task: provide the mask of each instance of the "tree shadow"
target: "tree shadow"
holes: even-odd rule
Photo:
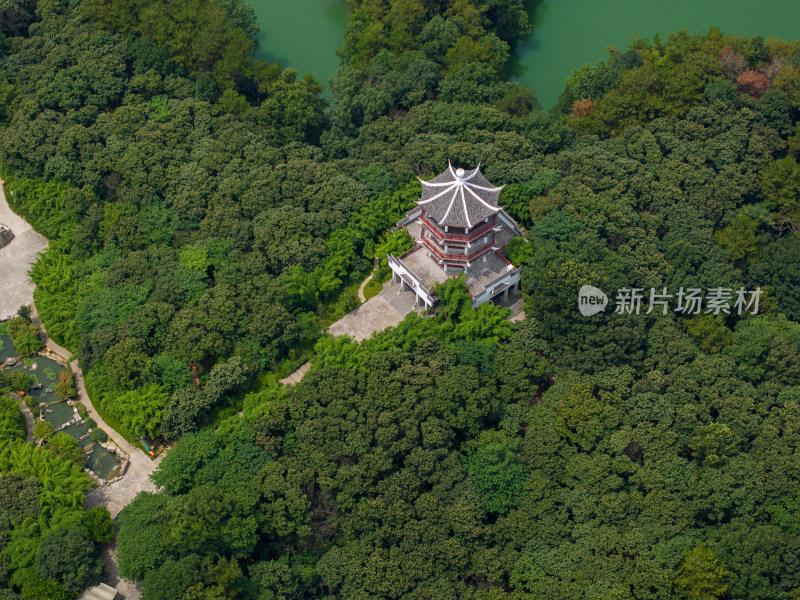
[[[548,0],[525,0],[524,4],[532,30],[528,37],[512,49],[507,68],[507,77],[521,79],[529,68],[521,63],[521,58],[526,52],[539,50],[540,44],[538,36],[538,31],[545,18],[550,11],[550,5]]]

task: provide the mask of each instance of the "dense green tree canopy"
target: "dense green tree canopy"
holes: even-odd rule
[[[355,1],[328,101],[315,80],[253,59],[254,21],[243,2],[116,0],[112,3],[43,0],[4,5],[0,49],[0,164],[14,207],[51,241],[33,270],[37,308],[51,336],[77,352],[96,406],[112,415],[128,435],[178,439],[152,478],[161,491],[139,495],[118,517],[117,553],[122,576],[142,583],[144,599],[317,598],[524,600],[544,598],[712,598],[788,600],[800,591],[800,444],[800,297],[798,276],[800,45],[710,32],[644,40],[573,72],[555,111],[544,113],[530,90],[504,80],[510,51],[531,30],[522,2]],[[408,248],[408,238],[388,231],[419,195],[415,178],[438,172],[448,159],[461,166],[482,165],[489,180],[507,185],[500,200],[529,233],[508,252],[522,270],[527,319],[512,325],[505,310],[490,304],[473,311],[463,280],[447,280],[434,315],[410,315],[398,326],[359,344],[322,335],[325,326],[352,308],[351,292],[384,255]],[[96,544],[109,538],[109,517],[80,509],[89,482],[72,461],[76,447],[58,435],[43,449],[25,445],[10,401],[0,406],[0,498],[0,594],[37,598],[67,597],[95,576]],[[763,290],[759,312],[615,312],[618,289],[639,288],[673,294],[690,287]],[[603,289],[611,301],[605,312],[585,318],[576,309],[577,292],[585,284]],[[22,317],[6,327],[25,352],[37,351],[29,324]],[[281,386],[276,379],[312,357],[312,367],[298,386]],[[58,393],[75,394],[67,374]],[[0,390],[22,382],[3,375]]]

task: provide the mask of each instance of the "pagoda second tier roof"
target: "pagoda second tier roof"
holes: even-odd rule
[[[424,214],[440,225],[457,227],[472,228],[489,216],[497,213],[500,209],[498,201],[502,187],[496,187],[487,181],[480,172],[480,164],[472,171],[466,171],[461,168],[455,170],[448,160],[448,169],[429,181],[420,180],[422,187],[422,193],[418,204],[423,207]]]

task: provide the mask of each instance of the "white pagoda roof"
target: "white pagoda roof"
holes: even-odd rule
[[[472,228],[489,216],[501,211],[498,201],[502,186],[496,187],[487,181],[480,172],[480,164],[473,171],[467,171],[462,168],[454,169],[449,160],[448,167],[443,173],[428,181],[420,180],[422,187],[422,193],[418,204],[423,207],[425,217],[432,218],[438,225],[468,228]]]

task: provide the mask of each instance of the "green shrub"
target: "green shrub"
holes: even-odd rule
[[[47,421],[40,420],[35,423],[34,429],[34,437],[37,439],[46,441],[50,440],[53,436],[54,432],[53,426]]]
[[[90,435],[90,441],[94,443],[103,443],[107,441],[108,437],[107,433],[103,430],[98,428],[94,428]]]
[[[44,347],[44,343],[40,337],[40,330],[38,326],[20,317],[18,317],[8,322],[7,331],[20,355],[25,356],[33,355]]]

